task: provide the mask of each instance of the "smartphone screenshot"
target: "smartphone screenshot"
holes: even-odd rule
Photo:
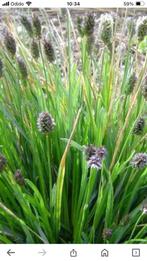
[[[0,0],[0,257],[1,261],[14,260],[33,260],[89,261],[108,260],[147,261],[147,108],[147,1],[115,1],[104,0],[100,1],[91,0],[68,1],[30,0],[14,1]]]

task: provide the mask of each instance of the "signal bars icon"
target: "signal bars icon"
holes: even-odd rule
[[[6,2],[1,5],[3,6],[9,6],[11,4],[8,2]]]

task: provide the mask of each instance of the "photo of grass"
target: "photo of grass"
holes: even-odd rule
[[[84,244],[93,243],[147,243],[147,14],[145,10],[125,9],[54,9],[8,9],[0,13],[0,243],[63,243],[79,243]]]

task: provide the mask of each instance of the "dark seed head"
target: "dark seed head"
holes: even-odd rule
[[[85,147],[85,153],[87,161],[88,160],[92,157],[90,156],[94,156],[96,154],[96,150],[97,148],[93,145],[89,144],[91,145],[89,145]]]
[[[39,57],[39,47],[37,41],[33,40],[31,44],[31,53],[34,59],[38,59]]]
[[[24,186],[25,185],[25,181],[23,176],[21,172],[22,171],[18,169],[18,171],[17,169],[14,175],[15,180],[20,186]]]
[[[21,21],[22,24],[26,30],[30,37],[33,37],[33,30],[31,22],[30,22],[26,16],[22,16],[20,21]]]
[[[0,154],[0,171],[1,173],[4,169],[7,163],[7,161],[4,155]]]
[[[51,43],[48,41],[46,40],[45,39],[43,44],[44,46],[44,51],[47,58],[50,63],[54,62],[55,58],[55,55],[54,50]]]
[[[106,148],[104,147],[97,147],[93,145],[89,144],[91,145],[85,146],[85,154],[87,159],[91,158],[90,157],[95,155],[102,159],[104,158],[107,152]]]
[[[133,134],[140,135],[142,134],[144,129],[145,123],[145,121],[143,117],[140,117],[136,122],[134,127],[133,130]]]
[[[90,36],[92,33],[93,35],[94,29],[95,24],[94,15],[90,14],[90,16],[89,14],[87,18],[86,16],[84,30],[85,35]]]
[[[147,166],[147,154],[145,153],[136,153],[132,159],[131,162],[132,167],[135,168],[141,169]]]
[[[112,232],[112,229],[108,228],[104,228],[103,233],[102,237],[103,235],[103,240],[107,240],[111,238],[113,230]]]
[[[45,134],[46,134],[50,132],[54,129],[55,125],[56,125],[54,120],[51,115],[47,112],[41,112],[39,115],[39,116],[37,120],[37,126],[40,132],[41,132]]]
[[[83,20],[84,19],[78,16],[77,21],[77,28],[79,33],[81,37],[83,37],[85,32],[84,31]]]
[[[94,156],[91,156],[87,162],[88,163],[88,167],[90,168],[94,168],[98,170],[102,168],[102,160],[96,155],[92,155]]]
[[[35,35],[39,38],[41,38],[41,24],[40,20],[37,15],[34,14],[33,19],[33,24]]]
[[[12,35],[8,32],[7,31],[5,38],[4,39],[4,43],[6,48],[13,57],[16,53],[16,44],[15,40]]]
[[[23,59],[24,58],[18,57],[17,60],[19,70],[22,77],[22,79],[26,80],[28,76],[27,68],[25,63]]]
[[[146,75],[142,89],[142,95],[143,95],[145,100],[147,101],[147,77]]]
[[[101,39],[108,48],[110,51],[112,48],[112,44],[113,28],[113,19],[111,15],[107,14],[105,15],[101,15],[100,24],[99,26],[100,34]]]
[[[128,81],[128,86],[126,92],[126,94],[131,94],[133,92],[135,85],[137,81],[137,78],[135,73],[133,73],[130,77]]]
[[[104,159],[105,155],[106,157],[107,151],[105,147],[99,147],[98,149],[97,147],[96,154],[100,159]]]
[[[103,147],[99,147],[99,148],[92,145],[89,145],[85,147],[85,152],[86,158],[88,165],[89,168],[93,168],[100,169],[102,168],[102,161],[104,158],[106,154],[106,149]]]
[[[143,16],[145,17],[139,17],[137,21],[137,35],[139,42],[143,40],[146,35],[147,37],[147,17]]]
[[[3,75],[3,63],[1,59],[0,60],[0,79]]]

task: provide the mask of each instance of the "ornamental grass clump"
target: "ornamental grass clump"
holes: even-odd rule
[[[55,125],[55,121],[52,117],[48,112],[41,112],[38,117],[37,121],[37,125],[38,129],[41,133],[46,134],[50,132],[54,129],[56,124]]]
[[[103,18],[99,19],[99,12],[95,9],[94,17],[88,14],[86,10],[80,10],[76,14],[67,8],[66,17],[61,17],[53,10],[56,20],[49,18],[50,10],[30,10],[27,16],[31,18],[31,38],[15,15],[10,19],[3,20],[3,14],[1,19],[3,23],[7,22],[7,26],[16,40],[15,48],[11,48],[13,41],[8,41],[7,49],[4,40],[0,45],[0,72],[4,70],[3,74],[0,80],[0,152],[0,243],[18,244],[72,244],[101,244],[105,243],[118,244],[147,243],[146,222],[147,168],[146,116],[147,106],[147,92],[146,83],[147,61],[145,55],[141,51],[146,41],[139,43],[136,35],[132,38],[125,30],[127,14],[124,10],[113,10],[115,21],[115,26],[111,15],[106,14],[103,9]],[[87,51],[87,39],[93,35],[95,39],[92,55]],[[40,39],[40,28],[35,34],[35,27],[38,23],[33,24],[33,13],[40,19],[42,36]],[[80,24],[82,37],[80,37],[75,22],[77,16],[84,18]],[[129,15],[135,21],[140,12],[130,10]],[[102,31],[102,37],[98,36],[98,27],[100,23]],[[122,52],[117,52],[116,47],[126,49]],[[56,46],[60,56],[60,62],[58,60]],[[113,46],[113,52],[107,50]],[[63,72],[63,76],[60,69],[59,62]],[[134,51],[133,58],[130,50]],[[136,75],[130,80],[132,74]],[[14,9],[10,12],[12,16]]]

